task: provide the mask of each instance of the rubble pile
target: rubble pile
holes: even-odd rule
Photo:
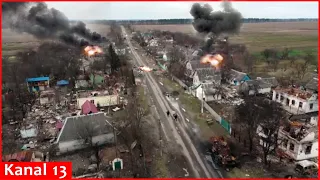
[[[44,150],[49,148],[51,144],[55,141],[58,134],[63,125],[64,119],[72,114],[68,113],[68,109],[65,102],[62,106],[58,105],[53,104],[55,103],[51,103],[43,105],[36,104],[34,105],[23,120],[20,127],[20,133],[17,135],[22,144],[24,144],[22,148],[23,150],[30,149],[39,149]]]

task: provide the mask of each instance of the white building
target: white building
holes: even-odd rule
[[[120,103],[120,100],[118,95],[103,95],[99,96],[100,95],[96,96],[91,96],[87,97],[77,98],[77,108],[80,109],[81,109],[82,106],[87,100],[94,104],[97,107],[105,107],[117,105]]]
[[[316,93],[312,93],[295,88],[284,89],[278,88],[273,90],[272,99],[272,100],[280,103],[283,105],[284,109],[291,113],[296,114],[302,114],[312,112],[317,112],[318,110],[318,96]]]
[[[313,112],[315,113],[311,113],[300,115],[292,115],[289,119],[287,124],[279,128],[278,137],[279,141],[278,148],[279,149],[293,159],[297,161],[316,158],[318,157],[318,112]],[[260,145],[263,145],[263,138],[266,138],[265,132],[260,125],[257,129],[257,133],[260,138]]]
[[[282,139],[282,144],[278,147],[281,149],[288,155],[294,159],[298,161],[307,159],[316,158],[318,157],[318,113],[316,112],[314,113],[310,113],[302,115],[293,115],[290,119],[290,123],[286,126],[280,128],[279,133],[279,138]]]
[[[186,76],[192,78],[193,78],[193,76],[196,71],[196,70],[203,69],[209,69],[213,70],[215,68],[213,67],[209,64],[200,63],[200,61],[196,56],[196,58],[192,60],[187,62],[186,65]]]
[[[216,94],[216,90],[214,89],[214,85],[220,85],[221,83],[221,74],[216,72],[214,69],[197,69],[194,74],[193,77],[193,85],[191,89],[193,90],[192,94],[199,99],[202,100],[203,97],[205,101],[211,101],[219,99],[221,99],[221,95]]]
[[[249,94],[247,95],[263,94],[267,94],[271,93],[273,88],[277,86],[278,83],[276,79],[274,78],[261,78],[259,77],[255,80],[248,80],[240,84],[238,89],[240,93]]]
[[[58,149],[59,154],[70,152],[88,147],[93,145],[97,145],[108,144],[114,143],[114,134],[113,127],[108,123],[107,119],[102,111],[101,113],[97,113],[86,115],[68,117],[65,122],[59,134],[56,142]]]

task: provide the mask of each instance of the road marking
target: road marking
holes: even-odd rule
[[[185,118],[187,122],[190,122],[189,119]]]
[[[185,113],[186,111],[184,108],[181,108]]]
[[[163,83],[159,82],[159,84],[163,86]]]
[[[163,130],[165,137],[167,141],[170,141],[166,133],[163,123],[161,123],[161,126]]]

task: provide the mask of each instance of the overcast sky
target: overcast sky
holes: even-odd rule
[[[66,16],[70,19],[86,20],[101,19],[117,20],[136,19],[159,19],[182,18],[191,18],[189,11],[193,3],[187,2],[47,2],[48,6],[55,8],[65,13]],[[233,2],[232,4],[234,8],[241,12],[244,18],[318,18],[318,2]],[[213,8],[218,10],[221,8],[219,2],[210,2]]]

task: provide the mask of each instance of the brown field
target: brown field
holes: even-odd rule
[[[26,33],[21,33],[15,32],[10,29],[2,29],[2,43],[16,43],[35,42],[39,42],[39,40],[38,40],[31,35],[30,35]],[[94,24],[87,24],[87,29],[88,27],[91,31],[95,31],[99,33],[104,36],[106,36],[109,31],[109,27],[108,25]]]
[[[308,35],[317,35],[318,33],[318,23],[316,22],[272,22],[270,23],[246,23],[241,27],[240,34],[245,33],[251,32],[268,33],[301,34]],[[180,32],[190,34],[196,34],[196,32],[191,24],[189,25],[134,25],[133,27],[137,30],[144,32],[150,30],[160,30],[165,31]]]
[[[30,35],[26,33],[21,33],[15,32],[10,29],[2,29],[2,43],[19,43],[32,42],[39,41],[31,35]]]
[[[282,48],[287,47],[300,49],[311,48],[317,48],[318,32],[318,22],[273,22],[271,23],[247,23],[243,24],[239,34],[230,37],[231,42],[238,43],[242,43],[246,44],[250,51],[255,52],[260,51],[266,48]],[[197,36],[197,34],[191,25],[135,25],[134,28],[144,32],[150,30],[159,30],[166,31],[179,32],[186,33],[192,35]]]
[[[145,32],[149,30],[159,30],[164,31],[179,32],[188,34],[192,34],[196,35],[196,32],[191,24],[190,25],[186,24],[182,24],[184,25],[133,25],[133,28],[136,30],[143,32]]]
[[[5,56],[11,56],[16,54],[17,52],[36,47],[41,43],[41,40],[39,40],[34,37],[33,36],[26,33],[21,33],[15,32],[10,29],[2,29],[2,55]],[[106,36],[109,31],[109,27],[108,25],[94,24],[87,24],[87,26],[91,31],[95,31],[99,33],[104,36]]]
[[[267,48],[282,48],[286,47],[300,49],[317,49],[318,45],[318,33],[317,22],[278,22],[274,23],[247,23],[243,25],[239,34],[230,37],[231,42],[238,43],[245,43],[251,52],[257,52]],[[33,46],[40,41],[25,33],[20,34],[8,29],[2,29],[3,50],[3,54],[12,55],[21,48]],[[195,36],[199,37],[191,25],[134,25],[134,28],[144,32],[150,30],[158,30],[178,32],[186,33]],[[105,37],[109,31],[109,26],[100,24],[87,24],[88,28],[101,34]],[[8,44],[15,43],[6,48]]]
[[[110,30],[109,25],[97,24],[87,24],[87,29],[88,27],[91,31],[95,31],[101,34],[101,35],[106,37],[109,31]]]

